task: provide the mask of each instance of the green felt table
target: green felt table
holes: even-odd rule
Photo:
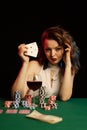
[[[3,111],[0,115],[0,130],[87,130],[87,98],[71,98],[69,101],[65,102],[63,102],[58,100],[56,101],[58,105],[57,109],[45,110],[38,107],[37,106],[36,110],[44,114],[48,114],[62,117],[63,119],[64,120],[60,122],[55,124],[49,124],[45,122],[40,122],[42,121],[31,119],[32,118],[27,118],[25,114],[19,114],[18,112],[20,109],[24,109],[21,107],[19,107],[17,112],[16,114],[6,114],[6,112],[7,108],[4,108],[3,103],[4,105],[4,99],[0,99],[0,109],[3,109]]]

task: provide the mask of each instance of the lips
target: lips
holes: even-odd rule
[[[52,61],[56,61],[58,59],[56,58],[51,58]]]

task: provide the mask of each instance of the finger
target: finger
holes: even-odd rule
[[[25,46],[25,43],[23,43],[19,45],[18,48],[19,49],[24,46]]]

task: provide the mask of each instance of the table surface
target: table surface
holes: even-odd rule
[[[59,130],[87,130],[87,98],[71,98],[69,101],[65,102],[64,102],[58,100],[56,101],[58,105],[57,109],[45,110],[37,107],[36,110],[44,114],[55,115],[55,116],[59,116],[63,118],[63,121],[59,122],[55,124],[48,124],[48,123],[37,120],[36,120],[29,118],[26,117],[26,114],[19,114],[18,112],[15,114],[6,114],[6,110],[9,108],[4,108],[3,103],[4,105],[4,99],[0,99],[0,109],[3,109],[3,111],[0,115],[0,130],[8,130],[6,129],[13,130],[21,130],[19,129],[24,130],[54,130],[52,129]],[[17,110],[19,111],[19,110],[23,108],[19,107]]]

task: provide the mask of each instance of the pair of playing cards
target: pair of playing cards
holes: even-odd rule
[[[36,57],[37,57],[38,51],[38,47],[36,42],[31,42],[33,43],[26,44],[26,47],[28,47],[28,50],[26,54],[29,56]]]
[[[26,116],[26,117],[31,118],[32,118],[45,122],[52,124],[58,123],[59,122],[63,120],[63,118],[58,116],[50,115],[43,114],[39,112],[36,110],[33,111],[33,112],[27,115]]]

